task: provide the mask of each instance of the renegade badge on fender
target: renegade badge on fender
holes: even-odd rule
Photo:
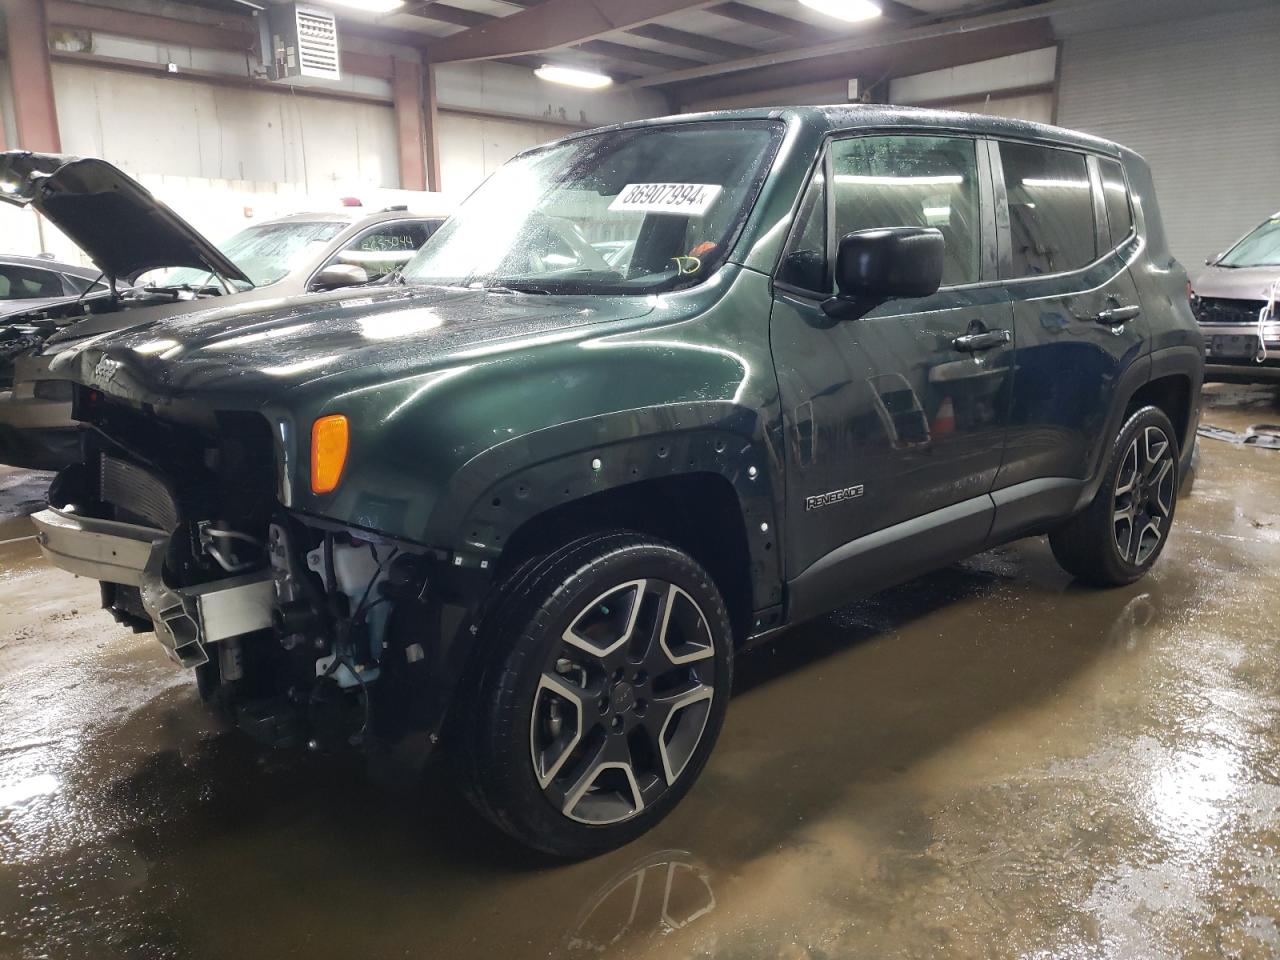
[[[1186,275],[1167,250],[1147,165],[1128,149],[1068,131],[987,117],[865,106],[742,111],[649,121],[584,133],[517,156],[464,203],[390,286],[246,305],[145,324],[59,353],[53,365],[76,386],[75,416],[90,425],[83,462],[60,473],[36,525],[52,562],[103,582],[104,604],[121,622],[152,630],[176,662],[194,668],[201,692],[268,740],[328,745],[427,730],[453,757],[452,774],[482,813],[523,843],[563,856],[587,856],[630,840],[662,818],[697,781],[726,715],[735,654],[750,643],[872,591],[1006,540],[1046,532],[1062,566],[1090,584],[1128,584],[1155,563],[1168,538],[1199,412],[1203,347],[1185,295]]]

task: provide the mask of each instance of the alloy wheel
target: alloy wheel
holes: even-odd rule
[[[1160,427],[1147,426],[1135,437],[1125,453],[1117,476],[1113,513],[1115,542],[1122,558],[1129,563],[1140,566],[1146,562],[1164,539],[1171,522],[1175,492],[1173,445]]]
[[[715,695],[715,643],[703,611],[688,593],[672,583],[658,579],[636,579],[610,588],[581,610],[558,639],[538,679],[530,723],[530,748],[534,774],[546,798],[569,819],[589,824],[610,824],[628,820],[652,804],[680,778],[702,739]]]

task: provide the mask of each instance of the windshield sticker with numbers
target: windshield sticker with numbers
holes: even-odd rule
[[[610,211],[632,211],[650,213],[667,213],[700,216],[705,214],[722,190],[721,185],[682,183],[633,183],[625,185],[609,207]]]

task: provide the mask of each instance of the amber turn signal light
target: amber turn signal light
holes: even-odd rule
[[[345,415],[336,414],[317,418],[313,424],[311,442],[311,488],[314,494],[323,494],[331,492],[337,487],[343,473],[349,445],[349,424]]]

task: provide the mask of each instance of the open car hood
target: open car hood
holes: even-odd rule
[[[146,270],[164,267],[207,269],[227,279],[250,282],[241,270],[204,237],[136,181],[105,160],[20,151],[0,152],[0,200],[39,211],[76,243],[107,276],[130,280]]]

